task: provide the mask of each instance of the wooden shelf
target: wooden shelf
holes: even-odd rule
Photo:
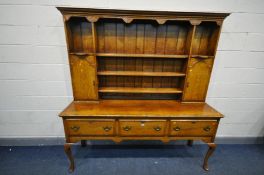
[[[213,58],[215,56],[202,55],[193,55],[190,57],[197,58],[203,58],[201,59]]]
[[[82,56],[95,55],[94,53],[90,53],[80,52],[71,52],[68,54],[73,55]]]
[[[171,77],[183,77],[187,74],[184,73],[178,72],[146,72],[130,71],[98,71],[97,73],[98,75],[111,76],[154,76]]]
[[[93,55],[101,57],[129,57],[138,58],[136,57],[143,58],[174,58],[183,59],[188,58],[188,55],[169,55],[153,54],[134,54],[112,53],[94,53],[78,52],[71,52],[68,54],[73,55],[82,56],[86,56]]]
[[[124,87],[100,87],[98,91],[102,93],[149,93],[166,94],[175,94],[182,93],[182,90],[178,88],[142,88]]]
[[[188,55],[169,55],[153,54],[128,54],[112,53],[93,53],[77,52],[71,52],[68,54],[73,55],[82,56],[86,56],[93,55],[101,57],[130,57],[137,58],[135,57],[144,58],[174,58],[183,59],[188,58]],[[196,55],[192,56],[195,57],[199,57]],[[202,57],[206,57],[204,56],[199,56]]]
[[[146,58],[188,58],[188,55],[169,55],[153,54],[131,54],[115,53],[97,53],[96,56],[105,57],[133,57],[137,58],[135,57]]]

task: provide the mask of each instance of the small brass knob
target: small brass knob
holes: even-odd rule
[[[109,131],[113,128],[112,127],[106,126],[102,128],[104,129],[104,131],[108,132]]]
[[[71,126],[71,129],[76,132],[80,129],[80,126]]]
[[[126,126],[122,128],[124,129],[123,130],[127,131],[131,130],[132,127],[130,126]]]
[[[180,127],[174,127],[173,129],[176,131],[180,131]]]
[[[204,131],[209,132],[211,128],[209,127],[211,126],[206,126],[204,129],[203,127]]]
[[[160,131],[161,129],[162,128],[158,126],[153,128],[155,131]]]

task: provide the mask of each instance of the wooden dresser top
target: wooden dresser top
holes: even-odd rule
[[[205,103],[182,103],[178,101],[170,100],[100,100],[99,102],[95,101],[94,102],[82,101],[74,101],[62,112],[61,112],[59,116],[64,117],[73,117],[71,116],[86,117],[93,116],[100,117],[107,117],[105,116],[114,117],[190,117],[188,118],[196,117],[215,118],[213,117],[219,118],[223,117],[223,115]]]

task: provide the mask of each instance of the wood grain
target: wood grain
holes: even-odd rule
[[[143,120],[120,120],[119,123],[120,123],[119,132],[120,136],[161,136],[165,135],[166,123],[166,121],[164,120],[153,120],[149,121]]]
[[[177,72],[147,72],[131,71],[100,71],[96,74],[101,75],[106,75],[110,76],[114,75],[125,76],[167,76],[171,77],[169,76],[176,77],[184,77],[185,75],[185,73]]]
[[[160,117],[185,117],[190,118],[197,117],[204,118],[202,117],[209,118],[220,118],[224,116],[206,103],[183,103],[173,100],[100,100],[100,102],[84,102],[86,101],[80,102],[74,101],[64,110],[60,114],[61,117],[71,117],[76,116],[81,117],[103,117],[107,116],[112,117],[110,116],[125,117],[155,117],[153,118]]]
[[[102,120],[94,119],[92,120],[86,119],[84,120],[66,120],[65,124],[67,132],[69,133],[69,136],[76,136],[80,135],[91,136],[109,136],[114,134],[114,120],[108,120],[110,119]]]
[[[71,74],[72,78],[72,83],[74,98],[76,100],[96,100],[98,99],[97,86],[96,65],[94,56],[79,56],[71,55],[69,59],[70,59]]]
[[[179,136],[212,136],[215,134],[217,127],[218,123],[217,120],[202,121],[192,120],[171,120],[170,125],[170,135]]]
[[[195,58],[191,58],[188,70],[188,75],[186,81],[187,85],[185,89],[184,94],[183,100],[186,101],[205,101],[207,91],[208,83],[209,85],[209,80],[212,68],[213,60],[213,58],[205,59]]]
[[[118,142],[125,140],[160,140],[164,142],[183,139],[191,143],[195,140],[201,140],[208,143],[209,149],[204,160],[204,169],[208,171],[208,160],[215,148],[214,140],[219,122],[223,115],[208,105],[204,103],[214,61],[223,20],[229,13],[175,12],[113,10],[111,9],[93,9],[58,7],[63,15],[69,58],[74,100],[60,115],[63,119],[66,139],[65,151],[70,161],[70,171],[74,171],[74,162],[70,145],[75,142],[89,140],[104,140],[108,139]]]

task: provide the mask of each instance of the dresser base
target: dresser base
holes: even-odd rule
[[[222,114],[221,114],[205,103],[181,103],[176,101],[160,100],[143,100],[126,101],[114,100],[103,100],[99,102],[73,102],[59,115],[62,117],[65,131],[66,143],[64,147],[67,156],[70,162],[69,172],[74,171],[74,161],[71,149],[71,144],[81,142],[82,147],[86,146],[86,140],[111,140],[117,143],[126,140],[159,140],[165,143],[174,140],[188,140],[187,146],[192,146],[194,140],[200,140],[208,144],[209,148],[204,160],[203,168],[207,171],[208,169],[208,160],[214,151],[216,146],[214,142],[215,137],[220,119],[222,118]]]
[[[74,143],[65,143],[64,146],[64,150],[66,155],[67,155],[69,162],[69,167],[68,171],[71,173],[73,172],[75,168],[75,164],[71,148],[71,145]],[[207,171],[209,170],[208,163],[208,161],[210,157],[213,153],[215,151],[216,145],[215,143],[204,142],[208,144],[208,150],[204,158],[203,167],[204,170]],[[81,140],[81,146],[84,147],[86,146],[86,140]],[[192,146],[193,144],[193,140],[188,140],[187,144],[188,146]]]

